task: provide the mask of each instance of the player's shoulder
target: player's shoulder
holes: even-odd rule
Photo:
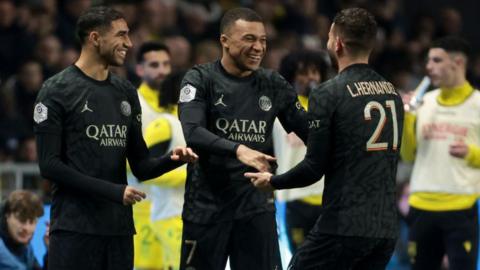
[[[275,82],[286,82],[286,81],[276,70],[265,68],[259,67],[255,72],[257,76],[263,79],[266,79]]]
[[[217,72],[216,63],[217,62],[210,62],[206,63],[200,64],[195,65],[187,71],[185,77],[191,76],[197,74],[201,76],[207,76],[207,75],[212,73]]]
[[[341,79],[337,76],[334,77],[324,82],[323,82],[313,89],[312,89],[310,94],[311,96],[324,95],[331,95],[338,91],[336,91],[336,90],[342,83]]]
[[[207,82],[208,78],[212,77],[213,73],[217,72],[215,65],[215,62],[208,62],[210,63],[198,64],[189,69],[186,73],[183,78],[183,82],[196,85],[202,84]]]
[[[45,96],[58,95],[63,93],[69,90],[71,86],[75,84],[79,78],[74,66],[72,65],[59,72],[51,77],[44,81],[40,90],[38,94],[39,97]]]
[[[441,88],[437,88],[435,89],[434,89],[425,93],[423,97],[423,100],[426,101],[428,100],[429,101],[431,100],[437,102],[435,101],[438,95],[440,95],[441,90],[439,89]]]
[[[136,89],[134,85],[128,80],[117,75],[113,73],[110,74],[111,77],[110,78],[111,82],[115,87],[127,92],[131,92],[136,93]]]

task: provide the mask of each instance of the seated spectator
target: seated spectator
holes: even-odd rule
[[[39,217],[43,216],[43,208],[42,203],[39,197],[31,192],[23,190],[18,190],[10,193],[5,202],[0,208],[0,269],[5,270],[39,270],[41,269],[34,256],[33,249],[30,243]]]

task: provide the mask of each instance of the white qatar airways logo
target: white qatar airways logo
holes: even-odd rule
[[[105,124],[107,125],[89,125],[86,129],[86,133],[87,137],[94,140],[99,141],[100,146],[111,147],[126,147],[127,130],[127,126],[125,125]]]
[[[215,124],[217,129],[220,130],[223,134],[227,135],[227,139],[234,141],[245,142],[258,142],[262,143],[266,141],[265,137],[266,135],[266,130],[267,122],[262,120],[258,121],[245,119],[238,119],[228,120],[224,118],[217,119]]]

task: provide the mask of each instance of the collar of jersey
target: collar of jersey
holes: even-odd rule
[[[159,112],[164,112],[163,108],[159,106],[159,102],[160,92],[155,90],[149,86],[144,81],[140,86],[138,91],[142,96],[147,103],[154,111]]]
[[[72,63],[72,68],[77,71],[80,75],[89,81],[97,85],[101,86],[110,84],[111,74],[111,72],[109,71],[106,79],[104,80],[97,80],[89,76],[80,69],[77,65],[73,64]]]
[[[222,66],[220,59],[219,61],[218,59],[217,64],[220,70],[225,76],[234,80],[241,81],[248,81],[253,78],[256,71],[253,71],[250,75],[243,77],[238,77],[231,74],[227,72],[227,70]]]
[[[471,95],[474,90],[473,88],[467,80],[465,83],[459,86],[451,88],[442,88],[440,89],[440,93],[437,97],[437,102],[442,105],[447,106],[452,106],[457,105],[462,103]]]

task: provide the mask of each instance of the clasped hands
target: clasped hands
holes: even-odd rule
[[[271,156],[252,149],[244,145],[240,145],[237,149],[237,157],[242,163],[246,165],[254,168],[258,170],[258,172],[248,172],[243,175],[248,178],[249,178],[253,185],[258,188],[265,191],[273,191],[273,188],[270,184],[270,180],[273,174],[269,172],[273,169],[272,168],[269,162],[275,162],[276,158]]]

